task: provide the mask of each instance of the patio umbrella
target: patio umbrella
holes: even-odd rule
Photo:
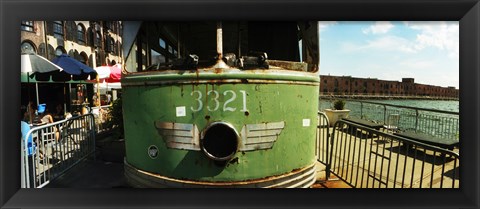
[[[118,88],[120,87],[121,71],[121,67],[123,67],[119,64],[117,64],[113,66],[104,66],[96,67],[95,70],[97,73],[97,79],[92,81],[93,82],[97,82],[97,96],[99,99],[100,95],[100,89],[104,89],[108,91],[108,87],[110,84],[114,86],[112,87]]]
[[[52,79],[55,81],[68,81],[72,79],[75,80],[87,80],[89,76],[91,77],[95,77],[97,73],[94,69],[69,56],[70,55],[62,54],[54,59],[53,62],[54,63],[63,68],[63,71],[61,71],[52,75]]]
[[[98,75],[98,79],[102,82],[113,83],[120,82],[121,76],[121,65],[117,64],[113,66],[104,66],[96,67],[95,70],[96,71]]]
[[[51,75],[62,72],[63,68],[53,63],[44,57],[34,53],[22,53],[21,56],[21,74],[27,74],[27,83],[30,83],[30,79],[35,77],[35,81],[49,81],[51,76]],[[36,95],[37,101],[37,105],[39,104],[38,83],[35,83]],[[28,91],[28,100],[30,100],[30,89],[31,88],[27,87]]]
[[[47,59],[39,55],[32,53],[29,54],[22,54],[21,57],[21,71],[22,73],[26,73],[28,77],[33,78],[34,76],[37,81],[49,81],[52,74],[53,72],[58,73],[64,70],[59,66],[53,63]]]

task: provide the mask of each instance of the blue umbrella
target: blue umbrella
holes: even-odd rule
[[[53,62],[54,63],[59,66],[63,68],[63,70],[53,74],[52,76],[52,80],[57,81],[67,81],[72,79],[75,80],[84,80],[88,79],[88,76],[95,77],[97,73],[94,69],[65,54],[62,54],[54,59]]]

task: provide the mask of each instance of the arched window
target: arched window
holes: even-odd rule
[[[53,23],[53,27],[54,37],[58,38],[63,39],[64,35],[63,25],[63,21],[54,21]]]
[[[77,39],[79,44],[84,45],[85,45],[85,29],[83,25],[79,24],[77,26]]]
[[[95,35],[95,47],[101,47],[101,34],[98,32],[96,32]]]
[[[21,53],[26,53],[28,54],[32,53],[36,53],[36,48],[35,50],[34,44],[27,41],[26,41],[21,44]]]
[[[84,64],[89,65],[88,61],[88,57],[85,52],[81,52],[78,57],[78,60]]]
[[[67,53],[65,49],[63,48],[65,47],[60,46],[56,48],[55,51],[55,55],[58,56],[63,55],[61,54],[66,54]]]

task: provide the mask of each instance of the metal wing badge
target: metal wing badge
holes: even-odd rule
[[[178,123],[168,122],[162,122],[156,121],[155,126],[159,134],[161,135],[167,146],[169,148],[188,150],[201,150],[199,140],[199,132],[197,126],[193,124]]]
[[[285,126],[285,121],[280,122],[274,122],[254,124],[247,124],[243,126],[240,135],[241,142],[239,144],[239,151],[249,151],[265,149],[270,149],[278,138]],[[168,122],[162,122],[156,121],[155,126],[158,132],[162,137],[168,148],[188,150],[194,150],[201,151],[200,142],[200,134],[197,126],[193,124],[189,124]]]
[[[240,147],[239,146],[240,151],[248,151],[264,149],[270,149],[278,138],[278,137],[285,126],[285,122],[283,121],[281,122],[274,122],[255,124],[248,124],[243,126],[241,133],[242,143]]]

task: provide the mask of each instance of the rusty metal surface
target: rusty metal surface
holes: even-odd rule
[[[308,64],[303,62],[296,62],[277,60],[268,60],[269,65],[277,67],[287,69],[285,70],[302,71],[306,72],[308,68]]]
[[[198,84],[205,83],[285,83],[309,85],[319,85],[319,74],[317,73],[306,72],[287,70],[283,68],[273,66],[268,70],[262,69],[246,70],[242,70],[235,68],[230,68],[226,69],[222,68],[203,68],[195,70],[174,70],[152,71],[131,73],[122,78],[122,87],[135,86],[154,85],[194,83]]]
[[[231,182],[218,182],[196,181],[177,179],[164,176],[144,171],[134,167],[125,160],[125,176],[130,185],[140,188],[216,188],[300,188],[309,188],[315,181],[315,164],[303,168],[294,170],[289,173],[259,179]]]

